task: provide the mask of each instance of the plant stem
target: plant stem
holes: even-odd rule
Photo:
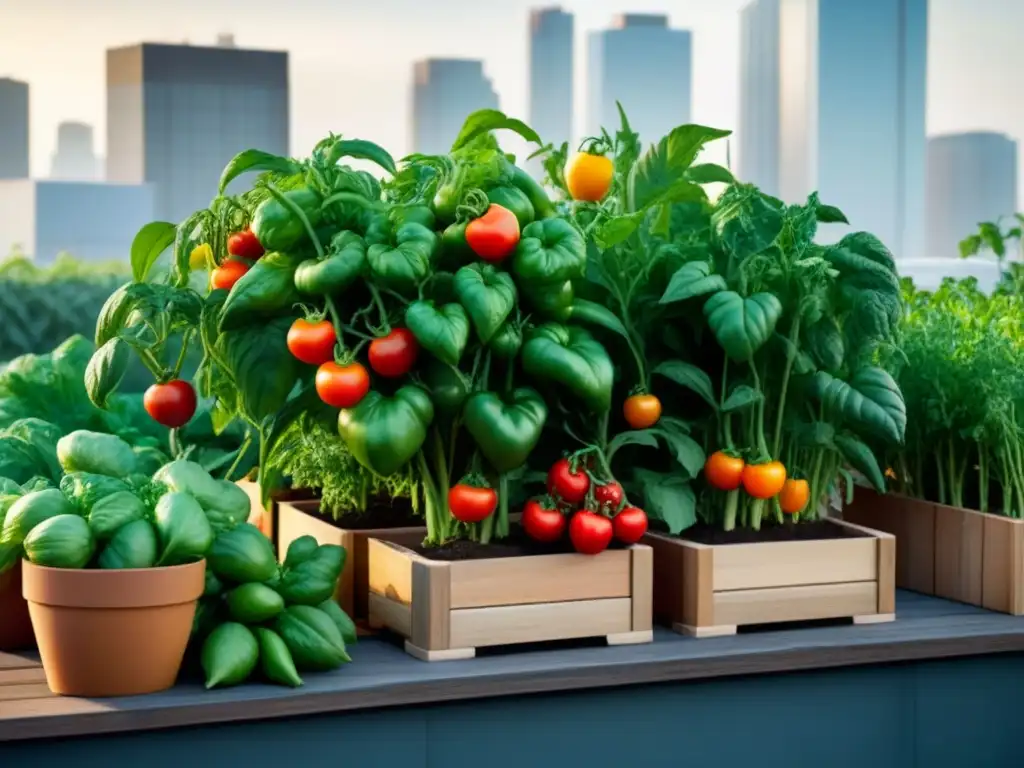
[[[756,498],[751,501],[750,510],[750,526],[753,530],[758,531],[760,530],[765,500]]]
[[[177,458],[180,453],[180,445],[178,439],[179,428],[173,428],[169,430],[169,447],[172,458]]]
[[[789,336],[790,345],[787,346],[787,355],[781,382],[781,386],[773,440],[772,455],[777,457],[780,446],[782,428],[787,396],[788,386],[795,357],[800,329],[800,317],[798,313],[793,320]]]
[[[427,543],[438,545],[443,542],[440,523],[436,492],[431,479],[430,469],[422,450],[417,453],[416,457],[420,478],[420,482],[423,488],[426,508],[425,513],[425,519],[427,530]]]
[[[292,200],[285,195],[272,184],[268,183],[266,187],[273,197],[300,220],[315,248],[317,252],[318,259],[322,260],[325,254],[323,247],[310,221],[302,209]]]
[[[725,505],[723,523],[723,529],[727,531],[735,530],[737,514],[739,504],[739,491],[736,489],[727,492],[725,496]]]
[[[385,335],[389,333],[391,329],[389,323],[387,311],[380,293],[376,286],[370,282],[365,283],[377,308],[381,325],[380,328]]]
[[[764,430],[764,399],[763,396],[757,406],[758,415],[755,424],[757,444],[759,449],[765,457],[771,458],[768,448]],[[761,392],[760,376],[758,374],[756,366],[751,359],[749,365],[753,378],[755,390]]]
[[[247,429],[246,435],[239,448],[235,459],[225,473],[223,480],[230,481],[239,464],[251,445],[252,439],[252,432]]]
[[[184,331],[182,338],[182,343],[181,348],[170,378],[176,380],[179,376],[186,360],[189,346],[195,329],[189,328]]]

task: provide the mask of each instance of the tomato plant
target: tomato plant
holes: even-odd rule
[[[626,544],[633,544],[638,543],[646,532],[648,527],[648,519],[646,514],[642,509],[635,507],[625,507],[615,515],[612,521],[615,538]]]
[[[448,506],[452,516],[457,520],[464,523],[480,523],[496,510],[498,502],[497,492],[491,488],[464,483],[460,483],[451,488],[448,495]]]
[[[613,481],[597,485],[594,489],[595,500],[600,508],[607,508],[613,511],[617,511],[622,504],[624,499],[624,492],[622,486],[618,482]]]
[[[784,484],[779,496],[779,501],[782,512],[789,515],[800,513],[805,509],[809,500],[810,489],[807,481],[803,479],[787,479]]]
[[[742,458],[730,455],[723,451],[717,451],[707,458],[704,468],[705,476],[709,484],[716,489],[727,491],[735,490],[741,485],[745,463]]]
[[[370,389],[369,375],[364,366],[357,362],[341,365],[329,360],[318,367],[315,379],[315,388],[321,400],[334,408],[353,408],[361,402]]]
[[[259,258],[264,254],[264,250],[258,239],[251,229],[246,229],[230,236],[227,241],[227,250],[230,255],[249,260],[255,260]]]
[[[165,383],[154,384],[147,389],[144,395],[143,403],[147,412],[154,421],[171,428],[178,428],[183,426],[191,420],[196,411],[197,399],[195,391],[191,384],[185,381],[176,379]]]
[[[661,402],[656,396],[649,394],[634,394],[625,400],[623,410],[626,421],[634,429],[644,429],[654,426],[660,418],[662,410]]]
[[[405,328],[396,328],[385,336],[373,340],[369,346],[369,360],[371,368],[377,373],[387,378],[400,378],[411,370],[417,359],[419,348],[416,338],[411,331]]]
[[[507,207],[492,203],[485,214],[473,220],[466,226],[465,233],[466,243],[475,254],[486,261],[494,263],[503,261],[515,251],[520,239],[520,227],[517,218]]]
[[[786,468],[781,462],[773,461],[757,464],[749,464],[744,467],[742,475],[742,483],[746,492],[755,499],[764,500],[769,499],[779,494],[782,490],[786,481]]]
[[[581,554],[592,555],[598,554],[607,549],[612,540],[614,532],[612,520],[588,510],[581,510],[574,513],[569,524],[569,536],[575,550]]]
[[[610,190],[614,174],[614,165],[611,159],[602,155],[583,151],[575,154],[567,163],[565,169],[565,183],[572,199],[580,201],[598,202],[606,196]]]
[[[213,289],[219,289],[230,290],[249,270],[248,264],[232,259],[224,262],[213,270],[211,274],[210,282]]]
[[[333,360],[337,338],[333,325],[328,320],[310,321],[304,318],[298,318],[293,322],[286,339],[289,351],[299,360],[310,365],[319,365]]]
[[[573,467],[570,460],[564,458],[557,461],[549,470],[547,484],[549,494],[559,500],[571,505],[580,504],[584,499],[591,485],[589,475],[580,467]]]
[[[549,543],[555,542],[561,538],[566,528],[566,519],[553,500],[548,498],[540,500],[530,500],[525,504],[521,518],[521,524],[526,534],[538,542]]]

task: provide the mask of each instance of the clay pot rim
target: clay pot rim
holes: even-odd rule
[[[35,565],[26,559],[22,561],[23,597],[31,603],[74,608],[143,608],[182,604],[198,600],[204,592],[206,563],[205,558],[194,562],[180,565],[133,569],[74,569]]]

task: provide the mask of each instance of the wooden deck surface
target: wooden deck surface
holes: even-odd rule
[[[332,673],[306,675],[306,684],[297,690],[255,683],[208,693],[196,682],[185,682],[162,694],[114,699],[78,699],[51,695],[36,654],[0,654],[0,741],[32,739],[295,716],[393,706],[446,702],[478,698],[824,668],[1024,651],[1024,618],[992,613],[983,609],[900,591],[897,600],[897,620],[890,624],[830,626],[769,629],[728,637],[696,640],[657,628],[653,644],[615,647],[561,647],[501,652],[466,661],[425,664],[406,655],[394,641],[368,637],[351,649],[354,663]]]

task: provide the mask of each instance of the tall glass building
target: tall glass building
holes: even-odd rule
[[[499,100],[490,80],[486,75],[481,60],[455,59],[426,59],[415,63],[412,99],[412,115],[411,128],[413,153],[438,154],[447,152],[458,134],[467,116],[476,110],[488,108],[499,109]]]
[[[558,8],[533,9],[530,14],[529,59],[529,124],[536,130],[543,141],[558,146],[567,141],[573,150],[574,72],[574,20],[573,15]],[[529,169],[534,175],[542,175],[542,164],[538,159],[530,162]]]
[[[957,257],[960,241],[977,230],[978,224],[985,221],[995,222],[1002,217],[1011,216],[1017,209],[1017,143],[1005,135],[992,132],[970,132],[931,137],[928,143],[927,244],[929,257]]]
[[[654,143],[676,126],[690,122],[692,97],[692,36],[690,31],[669,28],[667,16],[648,14],[623,14],[615,19],[611,29],[590,33],[588,56],[589,93],[587,135],[597,135],[603,125],[612,135],[620,123],[616,102],[620,101],[633,129],[645,143]]]
[[[8,78],[0,78],[0,179],[14,179],[27,178],[29,174],[29,87],[28,83]]]
[[[804,199],[811,191],[818,190],[823,201],[843,209],[855,229],[873,231],[899,256],[914,258],[924,256],[926,149],[925,124],[928,0],[756,0],[741,12],[742,43],[739,175],[790,202]],[[833,225],[822,229],[822,239],[838,239],[846,228]]]
[[[155,216],[167,221],[180,221],[215,198],[221,169],[237,153],[250,147],[281,155],[289,155],[289,108],[288,53],[237,49],[226,45],[211,47],[146,43],[107,51],[107,181],[130,184],[153,184]],[[232,189],[244,189],[252,180],[243,178]]]

